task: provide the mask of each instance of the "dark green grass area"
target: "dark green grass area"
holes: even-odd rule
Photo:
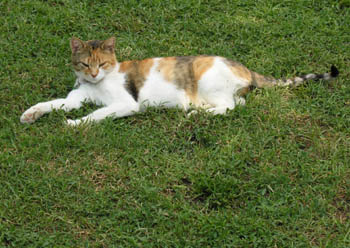
[[[0,6],[0,247],[340,247],[350,247],[350,57],[350,2],[330,0],[314,1],[301,0],[181,1],[139,1],[133,0],[107,1],[33,0],[29,1],[1,0]],[[69,40],[73,35],[83,39],[105,39],[115,35],[117,41],[116,54],[119,61],[163,56],[213,54],[240,61],[254,71],[279,78],[312,72],[323,73],[334,63],[340,70],[339,78],[331,82],[312,82],[295,89],[257,89],[248,94],[246,106],[237,108],[224,116],[214,116],[204,113],[188,117],[180,110],[151,109],[141,114],[116,120],[108,119],[97,125],[69,128],[63,124],[66,118],[78,118],[97,108],[91,105],[70,113],[55,111],[31,125],[20,124],[19,118],[23,111],[38,102],[65,96],[73,88],[74,78],[70,64]]]

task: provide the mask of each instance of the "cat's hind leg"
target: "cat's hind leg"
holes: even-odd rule
[[[231,99],[223,97],[223,98],[218,97],[214,100],[212,100],[210,104],[205,105],[206,107],[207,108],[202,108],[207,112],[215,115],[222,114],[226,114],[227,111],[230,110],[234,109],[236,105],[235,101],[231,97]],[[190,115],[198,113],[198,111],[197,110],[193,110],[187,115],[191,116]]]
[[[205,111],[211,113],[215,115],[222,114],[226,114],[227,111],[230,110],[234,109],[235,106],[233,105],[228,105],[224,106],[218,106],[211,108],[210,108]]]
[[[246,104],[246,101],[243,97],[239,96],[234,96],[234,100],[236,105],[242,105],[242,106]]]

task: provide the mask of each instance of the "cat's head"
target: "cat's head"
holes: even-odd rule
[[[97,40],[93,40],[85,42],[77,38],[72,38],[70,43],[72,51],[72,62],[75,72],[79,78],[83,79],[92,83],[97,83],[101,81],[107,74],[113,70],[117,62],[114,51],[115,45],[115,39],[116,38],[112,37],[108,39],[103,41]]]

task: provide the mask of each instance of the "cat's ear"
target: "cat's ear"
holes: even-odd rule
[[[85,45],[83,41],[77,38],[73,37],[70,42],[70,46],[71,46],[72,53],[75,53],[83,48]]]
[[[104,41],[101,47],[104,50],[106,50],[113,53],[114,52],[115,44],[115,37],[112,37]]]

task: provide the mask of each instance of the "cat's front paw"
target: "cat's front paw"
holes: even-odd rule
[[[45,113],[38,107],[33,106],[24,112],[20,118],[21,123],[29,123],[27,124],[33,123]]]
[[[73,127],[80,125],[82,123],[81,120],[74,120],[68,119],[66,122],[67,125]]]

